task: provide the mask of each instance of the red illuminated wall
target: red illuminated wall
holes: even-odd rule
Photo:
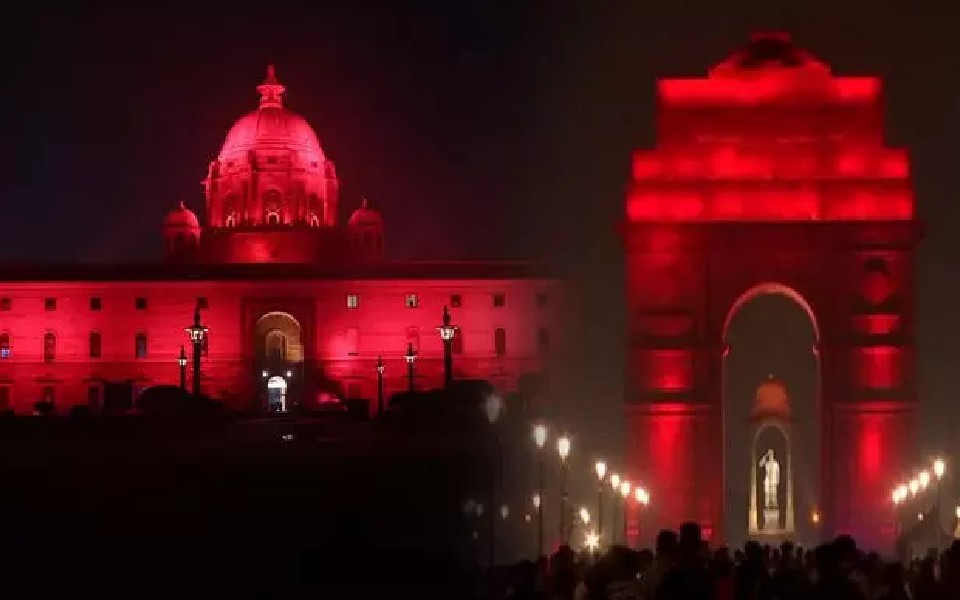
[[[883,146],[880,80],[868,77],[840,77],[781,34],[756,36],[703,78],[660,80],[657,148],[635,154],[632,181],[626,202],[627,288],[630,320],[628,401],[629,459],[638,479],[649,482],[657,505],[649,514],[652,529],[693,518],[723,536],[722,357],[726,322],[738,301],[752,290],[792,295],[809,305],[819,326],[822,392],[821,509],[825,532],[852,532],[869,545],[889,545],[892,514],[888,494],[909,451],[915,402],[913,352],[913,251],[918,235],[906,152]]]
[[[102,379],[113,381],[133,379],[138,387],[179,383],[176,359],[198,297],[206,298],[209,308],[201,311],[204,324],[210,328],[209,354],[203,360],[203,389],[243,410],[259,404],[261,382],[254,363],[256,320],[271,310],[289,313],[301,323],[306,364],[317,367],[344,394],[350,389],[376,402],[376,360],[381,354],[386,365],[385,382],[387,395],[406,389],[406,367],[402,357],[409,340],[418,348],[417,385],[423,389],[442,385],[442,346],[436,331],[444,305],[450,306],[454,324],[460,327],[463,352],[453,357],[456,378],[485,378],[503,390],[514,390],[519,376],[545,371],[551,352],[538,343],[541,328],[547,330],[554,350],[562,340],[558,317],[562,301],[557,283],[550,279],[511,276],[469,278],[476,265],[447,265],[468,277],[329,279],[275,276],[254,279],[233,277],[199,279],[171,277],[134,281],[107,268],[94,272],[106,280],[81,280],[66,273],[62,279],[2,283],[0,294],[9,310],[0,310],[0,332],[10,336],[10,356],[0,359],[0,385],[15,412],[28,413],[47,387],[53,389],[58,412],[88,401],[89,387],[98,387]],[[48,331],[56,334],[56,356],[50,363],[43,360],[43,336]],[[101,333],[102,356],[90,357],[89,335],[93,331]],[[135,357],[135,335],[145,333],[148,341],[146,357]],[[495,330],[506,331],[506,353],[498,357],[494,342]],[[319,381],[305,382],[307,402],[318,397]],[[406,294],[417,294],[419,306],[405,308]],[[360,306],[348,309],[347,295],[357,295]],[[45,298],[55,298],[56,308],[45,311]],[[101,310],[91,310],[90,298],[100,298]],[[494,306],[493,295],[503,295],[504,306]],[[135,298],[145,298],[147,307],[138,310]],[[452,306],[457,295],[461,306]]]

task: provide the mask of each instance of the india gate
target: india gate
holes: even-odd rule
[[[817,397],[801,399],[815,404],[819,444],[814,492],[818,523],[823,537],[850,532],[864,547],[890,547],[894,533],[888,495],[912,448],[916,402],[914,356],[914,249],[920,236],[906,151],[884,145],[881,81],[875,77],[839,75],[783,34],[762,34],[712,68],[705,77],[661,79],[657,84],[656,147],[635,152],[626,204],[625,236],[628,308],[627,455],[632,475],[647,482],[658,507],[632,519],[631,530],[647,541],[654,530],[696,520],[713,540],[743,537],[748,526],[748,499],[729,498],[725,491],[732,478],[750,477],[750,472],[729,473],[723,458],[729,437],[724,423],[749,420],[750,414],[730,415],[723,391],[730,322],[747,303],[762,295],[780,295],[797,304],[809,318],[816,338],[810,350],[817,364]],[[784,511],[774,494],[783,497],[789,475],[783,451],[760,446],[753,467],[769,493],[756,495],[756,527],[763,529],[766,510]],[[743,531],[724,531],[725,515],[732,511],[743,515]],[[793,456],[815,450],[792,444]]]

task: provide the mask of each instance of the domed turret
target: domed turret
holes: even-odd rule
[[[379,212],[369,206],[368,200],[364,198],[360,207],[352,213],[348,220],[348,226],[351,250],[352,255],[360,261],[375,261],[383,258],[383,238],[384,234],[383,221]]]
[[[751,417],[756,418],[774,417],[789,421],[791,415],[791,410],[787,393],[784,384],[770,375],[757,389],[751,412]]]
[[[194,258],[200,240],[201,228],[196,214],[185,206],[182,200],[177,207],[172,210],[165,216],[163,224],[163,233],[166,259],[171,261],[188,260]]]

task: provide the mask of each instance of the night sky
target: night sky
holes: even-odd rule
[[[181,199],[194,208],[202,207],[200,181],[233,121],[256,106],[255,88],[271,61],[288,90],[286,103],[315,126],[325,151],[337,164],[342,184],[341,220],[365,195],[384,212],[392,257],[542,257],[582,279],[583,313],[590,315],[590,327],[572,327],[579,342],[581,378],[563,392],[563,402],[589,445],[618,445],[623,353],[622,256],[614,229],[621,217],[631,149],[653,145],[653,85],[656,77],[701,75],[756,29],[783,29],[841,74],[877,74],[885,79],[889,144],[910,149],[919,209],[927,231],[918,260],[920,385],[926,449],[934,449],[956,422],[954,370],[960,359],[955,339],[960,339],[960,294],[955,271],[960,255],[957,164],[960,160],[960,59],[952,20],[930,3],[724,1],[518,2],[514,0],[389,2],[192,4],[181,9],[103,8],[85,11],[6,5],[0,29],[4,92],[0,114],[0,200],[5,241],[2,259],[115,261],[159,259],[161,216]]]

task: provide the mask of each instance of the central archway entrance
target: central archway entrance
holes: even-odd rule
[[[272,376],[268,378],[266,385],[267,393],[267,401],[268,409],[272,412],[287,412],[287,406],[286,402],[287,384],[286,379],[280,376]]]
[[[301,325],[297,319],[287,312],[271,311],[263,315],[257,320],[254,332],[255,366],[257,378],[260,382],[260,404],[262,409],[273,412],[286,412],[300,403],[303,389],[303,374],[304,356]]]
[[[787,538],[810,546],[819,538],[821,441],[822,419],[818,319],[809,303],[792,288],[778,283],[763,283],[748,289],[732,305],[724,323],[721,370],[723,441],[724,530],[730,543],[739,547],[748,537],[773,544]],[[770,451],[779,467],[775,484],[776,507],[763,506],[762,485],[766,471],[759,463]],[[766,513],[777,522],[776,526],[764,527],[763,518]]]

